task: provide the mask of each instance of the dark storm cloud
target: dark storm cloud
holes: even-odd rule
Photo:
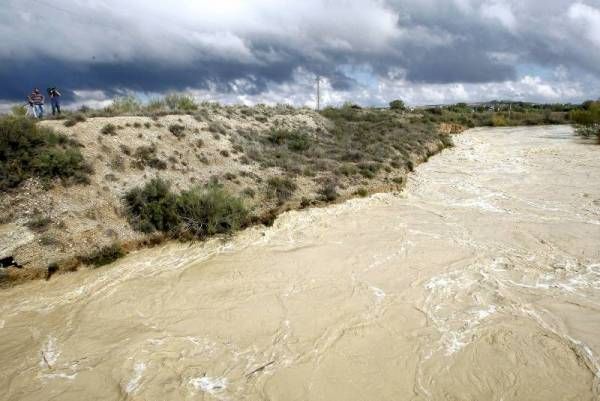
[[[38,58],[34,64],[29,61],[9,61],[0,68],[0,80],[3,84],[2,95],[9,99],[23,98],[24,90],[35,87],[58,86],[67,94],[74,90],[103,90],[110,96],[120,93],[125,89],[142,92],[165,92],[189,88],[208,89],[210,85],[219,92],[228,92],[232,90],[232,82],[241,78],[249,80],[248,93],[253,94],[259,93],[265,89],[268,82],[283,82],[290,79],[293,66],[288,63],[275,63],[264,66],[249,66],[232,62],[203,61],[199,60],[188,65],[174,66],[155,64],[144,60],[118,63],[96,62],[76,62],[47,58]],[[64,100],[70,100],[68,95]]]
[[[470,85],[519,80],[517,72],[522,65],[534,65],[543,70],[565,68],[572,73],[600,74],[600,14],[598,4],[560,0],[522,2],[489,0],[384,0],[341,1],[311,0],[295,3],[254,0],[215,3],[207,0],[182,0],[178,2],[101,0],[89,2],[66,0],[59,3],[27,0],[8,0],[0,11],[0,81],[2,85],[0,100],[20,100],[32,86],[60,86],[71,99],[75,90],[102,90],[109,96],[126,91],[156,93],[189,89],[256,95],[268,91],[270,85],[293,84],[297,70],[326,77],[333,91],[351,91],[363,85],[361,81],[388,80],[394,75],[411,83],[427,85],[459,83]],[[354,68],[365,68],[371,75],[368,79],[350,72]]]

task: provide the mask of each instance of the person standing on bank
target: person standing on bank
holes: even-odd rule
[[[56,87],[52,87],[54,88],[50,88],[47,90],[51,103],[52,109],[52,113],[53,117],[56,114],[60,115],[61,114],[60,105],[60,99],[61,94],[57,89]]]
[[[35,88],[29,96],[28,98],[28,102],[33,105],[34,116],[39,119],[43,118],[44,110],[44,97],[38,88]]]

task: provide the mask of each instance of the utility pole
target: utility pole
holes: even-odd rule
[[[319,111],[320,111],[320,84],[321,78],[318,74],[317,76],[316,79],[316,110]]]

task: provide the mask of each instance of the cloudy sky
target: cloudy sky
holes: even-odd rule
[[[32,87],[57,86],[63,90],[64,100],[73,104],[103,105],[116,95],[132,93],[146,100],[171,91],[187,91],[202,99],[244,103],[289,103],[314,106],[314,81],[317,74],[323,77],[324,102],[330,104],[352,101],[366,105],[381,105],[399,97],[412,105],[505,99],[551,102],[576,102],[600,96],[600,0],[298,0],[0,0],[0,103],[5,105],[23,100]]]

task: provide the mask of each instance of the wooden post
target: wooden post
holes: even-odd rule
[[[316,80],[316,110],[319,111],[320,111],[320,80],[321,80],[320,76],[317,75]]]

